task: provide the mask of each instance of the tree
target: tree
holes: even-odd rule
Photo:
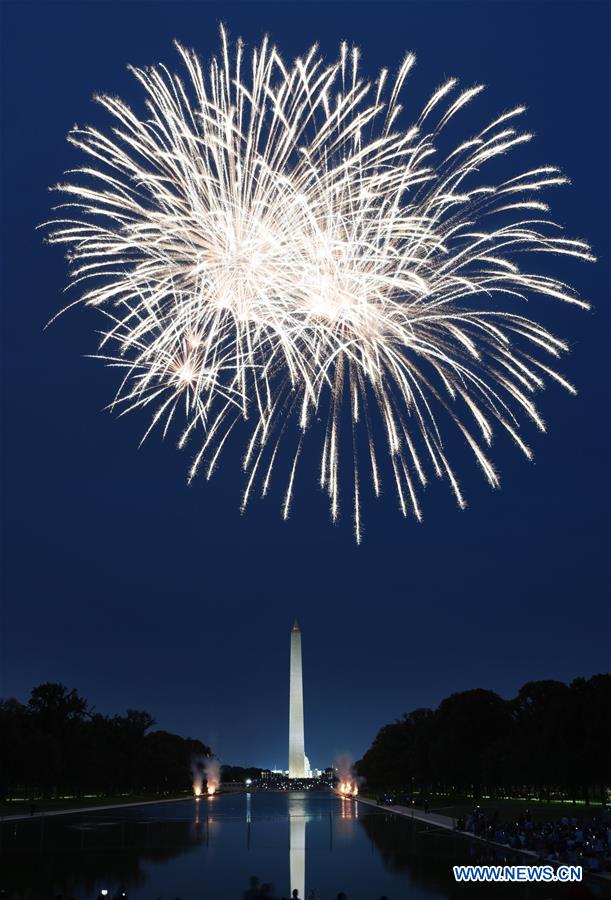
[[[48,682],[35,687],[32,691],[28,705],[30,710],[47,729],[58,730],[70,723],[81,721],[90,714],[86,700],[80,697],[75,689],[69,690],[63,684]]]
[[[419,784],[427,783],[429,776],[428,746],[427,735],[433,715],[430,709],[418,709],[383,727],[378,733],[371,747],[357,765],[357,773],[366,779],[368,784],[382,788],[394,788],[405,789],[411,786],[414,781]]]
[[[572,798],[583,797],[587,802],[591,795],[604,798],[611,778],[611,675],[596,675],[589,679],[575,679],[570,686],[555,680],[531,681],[522,686],[514,700],[504,700],[492,691],[478,689],[454,694],[442,701],[436,710],[417,710],[381,728],[369,749],[357,765],[357,769],[371,787],[470,793],[477,797],[485,786],[491,792],[512,793],[527,790],[549,798],[553,792]]]
[[[457,788],[463,791],[472,790],[476,797],[480,797],[482,785],[483,761],[488,746],[509,733],[511,726],[511,717],[507,703],[492,691],[477,689],[454,694],[442,701],[433,719],[431,731],[430,756],[432,769],[437,783],[450,788]]]
[[[67,792],[79,796],[85,793],[125,793],[143,790],[158,792],[187,790],[191,784],[190,763],[194,755],[211,756],[210,748],[201,742],[162,731],[151,731],[155,719],[146,711],[128,709],[125,715],[105,716],[90,709],[88,702],[73,689],[51,682],[34,687],[27,706],[13,700],[0,701],[0,786],[3,796],[10,797],[18,790],[21,796],[51,796]]]

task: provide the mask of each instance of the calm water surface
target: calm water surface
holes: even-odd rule
[[[376,900],[385,893],[390,900],[437,900],[474,895],[516,900],[527,898],[589,900],[610,895],[596,885],[455,885],[452,876],[452,864],[521,862],[525,860],[457,835],[431,828],[359,802],[321,793],[252,793],[129,808],[6,823],[1,827],[0,886],[13,898],[96,898],[103,887],[109,891],[109,898],[124,889],[131,900],[242,900],[252,876],[275,886],[269,897],[285,897],[296,886],[302,893],[315,889],[319,900],[331,900],[343,889],[350,900]]]

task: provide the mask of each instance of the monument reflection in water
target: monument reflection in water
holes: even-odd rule
[[[306,897],[306,866],[307,826],[308,822],[314,819],[320,820],[320,816],[314,817],[308,813],[308,806],[309,794],[289,794],[289,805],[288,809],[289,823],[289,865],[290,893],[297,888],[300,899]],[[339,816],[340,820],[353,819],[358,819],[358,805],[349,799],[342,797],[340,801],[340,809]],[[329,851],[333,850],[333,815],[329,813]],[[311,891],[313,887],[310,881],[308,887]]]
[[[289,846],[289,869],[288,873],[289,895],[296,889],[300,898],[306,898],[306,864],[307,830],[308,821],[321,821],[321,813],[313,815],[309,810],[311,795],[305,792],[293,792],[286,795],[288,800]],[[339,820],[358,819],[358,804],[348,798],[340,797]],[[251,848],[252,793],[246,792],[245,819],[247,827],[247,848]],[[209,812],[203,835],[205,845],[209,845],[210,826],[213,822],[213,817]],[[333,850],[333,814],[329,812],[329,851]],[[201,823],[198,804],[196,815],[196,833],[201,834]],[[313,889],[312,885],[308,884],[309,891]]]
[[[305,868],[306,846],[306,816],[298,811],[289,809],[289,827],[290,831],[289,848],[290,890],[297,889],[301,898],[305,897]]]

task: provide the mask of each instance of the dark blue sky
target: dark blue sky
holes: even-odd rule
[[[436,704],[449,692],[482,686],[509,696],[527,679],[576,677],[609,670],[609,6],[605,3],[377,3],[193,4],[137,3],[3,3],[2,137],[3,245],[3,503],[2,694],[25,699],[34,683],[57,679],[77,688],[103,713],[145,707],[163,727],[207,740],[225,761],[285,765],[287,748],[289,628],[297,616],[303,627],[307,751],[314,765],[328,764],[336,752],[364,753],[379,726],[411,708]],[[454,121],[457,142],[494,114],[524,101],[536,140],[503,162],[508,177],[531,163],[557,163],[573,182],[547,197],[570,235],[589,238],[600,261],[594,265],[540,258],[541,271],[560,270],[596,308],[592,314],[540,300],[536,309],[546,325],[572,343],[562,369],[580,390],[576,399],[551,386],[539,400],[549,434],[526,431],[537,458],[531,465],[507,442],[499,441],[494,454],[504,480],[501,492],[488,489],[466,450],[458,447],[455,459],[470,506],[461,514],[445,484],[431,484],[424,495],[424,524],[402,520],[391,497],[367,504],[365,545],[356,548],[347,515],[337,528],[329,525],[326,501],[311,481],[299,481],[292,519],[282,522],[278,495],[239,514],[241,476],[235,465],[224,465],[212,481],[185,484],[190,455],[156,438],[137,449],[146,420],[136,415],[116,421],[102,409],[113,393],[114,374],[83,355],[95,350],[96,314],[75,309],[43,334],[43,326],[63,302],[66,266],[59,249],[45,246],[34,226],[48,218],[52,199],[47,190],[78,157],[63,139],[74,121],[107,127],[107,116],[90,101],[94,91],[114,93],[143,108],[126,64],[177,63],[173,37],[205,55],[216,49],[219,18],[252,45],[267,31],[289,58],[318,41],[330,58],[342,38],[359,45],[371,76],[383,65],[397,66],[408,48],[419,58],[406,94],[415,110],[447,75],[489,85],[485,95]]]

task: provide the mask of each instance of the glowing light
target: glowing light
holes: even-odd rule
[[[358,787],[355,781],[347,780],[339,783],[338,788],[338,792],[344,797],[354,797],[358,796]]]
[[[356,540],[360,542],[363,470],[368,471],[376,497],[388,471],[402,515],[422,516],[418,494],[431,474],[447,479],[460,507],[466,504],[445,438],[453,428],[472,453],[492,488],[501,482],[487,451],[497,431],[506,433],[530,460],[522,419],[546,429],[533,397],[551,379],[574,394],[575,388],[541,357],[557,358],[568,346],[527,313],[526,300],[542,298],[588,307],[566,283],[529,267],[543,253],[593,260],[586,242],[563,237],[538,192],[566,181],[555,167],[540,166],[499,181],[479,180],[488,162],[531,139],[514,126],[524,107],[507,111],[447,152],[440,149],[440,132],[481,92],[481,85],[460,92],[455,78],[438,88],[416,118],[404,125],[399,98],[415,57],[408,53],[393,83],[385,71],[370,85],[360,74],[358,52],[342,44],[337,62],[325,63],[315,47],[288,66],[266,38],[247,64],[240,41],[233,54],[221,29],[222,54],[203,67],[194,53],[177,46],[188,77],[173,75],[164,66],[132,70],[147,95],[147,114],[141,119],[117,97],[97,98],[115,122],[110,137],[91,126],[73,128],[68,140],[93,161],[72,172],[72,181],[57,187],[68,197],[50,231],[49,242],[67,246],[81,303],[99,307],[107,322],[98,356],[124,372],[111,408],[123,413],[139,408],[153,413],[145,434],[180,421],[179,447],[198,439],[190,479],[202,468],[210,478],[231,433],[245,432],[243,508],[258,484],[266,496],[280,457],[289,457],[282,515],[289,516],[302,448],[309,434],[321,442],[320,485],[328,494],[333,521],[340,514],[340,482],[350,480]]]
[[[208,796],[212,796],[218,791],[221,781],[221,769],[219,761],[214,757],[206,757],[204,761],[204,769],[206,778],[207,794]]]
[[[356,775],[351,757],[346,754],[341,754],[336,757],[334,767],[338,774],[338,780],[337,790],[342,798],[350,797],[354,797],[358,795],[358,780]]]
[[[201,796],[202,792],[202,788],[200,784],[195,784],[193,788],[194,794],[194,795],[198,800]]]

